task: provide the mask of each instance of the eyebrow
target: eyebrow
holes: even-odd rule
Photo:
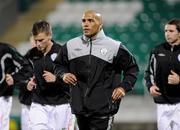
[[[44,40],[45,39],[34,39],[35,41],[39,41],[40,42]]]

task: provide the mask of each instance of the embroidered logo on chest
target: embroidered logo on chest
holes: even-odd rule
[[[57,53],[53,53],[51,56],[52,61],[54,61],[57,56]]]
[[[100,52],[102,55],[106,55],[107,53],[107,49],[106,48],[102,48],[101,50],[100,48]]]
[[[178,60],[180,63],[180,54],[178,54]]]

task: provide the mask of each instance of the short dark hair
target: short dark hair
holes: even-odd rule
[[[32,32],[32,36],[33,34],[34,36],[39,34],[40,33],[46,33],[47,35],[52,34],[51,26],[50,25],[47,21],[43,20],[39,20],[41,21],[38,21],[33,24],[32,30],[31,34]]]
[[[179,33],[180,31],[180,19],[173,19],[167,22],[167,24],[171,25],[175,25],[177,30],[178,30]]]

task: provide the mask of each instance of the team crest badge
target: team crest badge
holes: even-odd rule
[[[106,48],[102,48],[100,51],[100,52],[102,55],[106,55],[107,53],[107,49]]]
[[[51,56],[52,61],[54,61],[57,56],[57,53],[53,53]]]
[[[178,60],[180,63],[180,54],[178,54]]]

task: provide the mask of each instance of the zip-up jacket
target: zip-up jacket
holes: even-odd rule
[[[77,80],[77,84],[71,87],[71,99],[70,101],[73,113],[78,114],[83,114],[101,116],[109,114],[114,114],[118,111],[119,105],[119,101],[112,103],[112,92],[115,88],[119,87],[123,87],[126,92],[131,91],[133,87],[137,78],[138,68],[134,58],[128,50],[119,42],[107,37],[104,33],[102,29],[97,35],[93,37],[88,39],[87,37],[83,36],[78,37],[73,39],[69,41],[63,46],[61,51],[56,60],[56,67],[55,72],[58,77],[63,77],[63,74],[68,72],[72,73],[76,76]],[[120,75],[123,74],[123,76]]]
[[[166,42],[167,43],[163,43],[155,47],[156,48],[151,51],[149,62],[147,69],[145,73],[145,78],[147,88],[148,86],[148,91],[152,85],[155,84],[160,90],[161,95],[157,97],[154,97],[154,99],[155,103],[166,104],[175,104],[180,102],[180,84],[174,85],[172,85],[168,84],[168,75],[171,74],[171,69],[179,75],[180,75],[180,45],[174,46],[174,47],[170,45],[170,44]]]
[[[50,72],[53,73],[54,73],[54,65],[55,67],[54,61],[57,55],[60,50],[61,46],[53,41],[53,44],[50,51],[45,55],[43,55],[33,61],[34,69],[35,81],[37,85],[36,84],[36,89],[33,90],[32,102],[37,102],[37,103],[45,105],[45,104],[52,105],[58,105],[68,103],[69,95],[69,87],[64,86],[64,84],[57,79],[55,83],[47,83],[44,78],[43,75],[45,70]]]
[[[0,96],[12,96],[14,87],[14,85],[12,86],[8,86],[5,80],[5,75],[7,74],[11,74],[13,78],[15,84],[19,83],[20,82],[27,82],[29,71],[30,66],[29,65],[28,61],[18,52],[17,51],[15,48],[10,45],[6,43],[0,43]]]
[[[34,67],[33,62],[34,62],[42,57],[43,57],[43,53],[39,51],[38,51],[36,47],[33,48],[28,51],[27,52],[24,56],[29,62],[30,66],[29,73],[29,81],[33,76],[33,71]],[[27,90],[27,83],[29,82],[23,82],[25,83],[20,83],[17,85],[20,90],[19,95],[19,99],[21,103],[27,105],[31,105],[32,93],[31,91]]]

